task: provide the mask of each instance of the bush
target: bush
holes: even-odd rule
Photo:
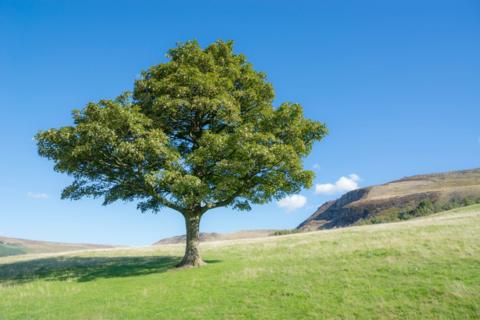
[[[428,215],[434,213],[435,213],[435,208],[433,204],[430,199],[428,199],[420,202],[417,208],[413,209],[410,213],[411,216],[418,217]]]
[[[278,230],[272,233],[272,236],[278,236],[292,234],[301,232],[300,230],[294,229],[286,229],[284,230]]]

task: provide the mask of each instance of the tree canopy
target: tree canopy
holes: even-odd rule
[[[133,93],[125,93],[115,99],[89,103],[85,108],[73,112],[74,125],[39,132],[36,137],[40,155],[55,161],[55,171],[72,175],[74,182],[63,190],[62,197],[76,200],[86,196],[103,198],[105,205],[118,200],[138,202],[138,208],[143,211],[160,211],[164,206],[178,211],[186,217],[188,230],[188,217],[200,217],[206,210],[225,206],[248,211],[252,204],[261,204],[295,193],[312,184],[313,172],[304,169],[302,159],[310,153],[314,142],[322,139],[328,131],[323,123],[304,118],[302,107],[294,103],[282,103],[277,107],[273,107],[274,91],[264,73],[255,71],[244,55],[233,53],[233,42],[218,41],[203,49],[194,41],[180,44],[168,52],[169,61],[152,67],[142,73],[141,79],[135,81]]]

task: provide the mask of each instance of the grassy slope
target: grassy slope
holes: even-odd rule
[[[7,256],[22,254],[26,253],[26,252],[23,248],[6,244],[0,243],[0,257]]]
[[[169,269],[178,259],[182,247],[175,245],[126,250],[122,249],[98,251],[65,256],[37,256],[9,257],[0,259],[0,318],[13,319],[294,319],[302,318],[389,319],[472,319],[480,317],[480,205],[414,220],[392,224],[375,225],[259,239],[202,244],[204,256],[212,264],[200,269],[178,270]]]

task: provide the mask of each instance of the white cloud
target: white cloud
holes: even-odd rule
[[[351,174],[348,176],[343,176],[338,179],[334,184],[330,183],[322,184],[317,184],[315,188],[316,194],[325,194],[329,195],[346,192],[358,189],[359,185],[360,177],[356,174]]]
[[[28,192],[27,195],[29,198],[39,200],[45,200],[49,198],[49,196],[48,195],[44,193],[40,193]]]
[[[284,208],[287,212],[290,212],[303,207],[307,202],[307,200],[305,196],[299,195],[291,195],[293,196],[288,196],[278,201],[277,204],[280,208]]]

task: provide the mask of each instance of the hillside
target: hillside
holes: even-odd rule
[[[305,231],[343,227],[358,224],[365,224],[396,221],[429,214],[447,209],[464,206],[473,203],[480,202],[480,169],[474,169],[444,173],[412,176],[380,185],[359,189],[347,193],[337,200],[326,202],[311,216],[296,228]]]
[[[0,258],[0,318],[13,319],[247,319],[479,319],[480,313],[480,204],[430,216],[397,223],[363,226],[295,234],[285,236],[203,243],[201,248],[208,265],[202,268],[177,270],[173,267],[182,257],[183,245],[163,245],[132,249],[116,249],[58,255],[50,254],[17,256]]]
[[[245,231],[240,231],[228,233],[208,233],[200,232],[200,241],[203,242],[217,241],[232,240],[244,239],[253,238],[266,237],[271,235],[277,230],[243,230]],[[162,239],[153,245],[172,244],[183,244],[186,240],[186,235],[176,236]]]
[[[4,237],[0,236],[0,257],[5,256],[24,254],[31,253],[51,253],[71,251],[91,249],[108,248],[112,248],[112,246],[103,245],[87,244],[78,244],[64,243],[41,241],[37,241],[14,238]]]

